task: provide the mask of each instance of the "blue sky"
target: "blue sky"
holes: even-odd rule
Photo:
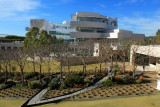
[[[52,22],[62,23],[65,20],[70,21],[71,19],[70,15],[76,13],[76,11],[96,12],[106,16],[119,18],[118,19],[118,28],[121,29],[131,30],[135,33],[143,33],[147,36],[151,35],[155,35],[157,29],[160,29],[160,1],[158,0],[0,0],[0,34],[11,34],[25,36],[26,30],[25,32],[25,27],[30,25],[30,19],[46,19]]]

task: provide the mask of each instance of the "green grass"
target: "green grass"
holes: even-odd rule
[[[51,68],[50,72],[59,72],[60,63],[58,62],[50,62],[50,66]],[[24,69],[24,72],[33,72],[33,67],[32,62],[27,61],[26,65]],[[70,67],[70,71],[82,71],[83,69],[83,65],[78,65],[76,66],[72,66]],[[98,70],[100,68],[99,66],[100,64],[98,63],[96,64],[91,64],[87,65],[87,70],[95,70],[96,66]],[[42,65],[42,71],[43,73],[48,72],[48,69],[47,64],[45,61]],[[20,72],[20,68],[19,67],[14,60],[13,62],[12,60],[12,66],[15,66],[16,67],[16,71],[14,72]],[[126,62],[126,69],[127,71],[131,71],[131,67],[132,68],[129,63],[130,62]],[[110,63],[105,64],[104,62],[102,65],[102,68],[106,68],[109,64]],[[37,62],[36,67],[36,72],[39,72],[39,65]],[[67,66],[64,66],[63,69],[63,71],[67,72],[68,70]],[[117,63],[121,66],[122,66],[122,63]]]
[[[63,106],[68,107],[159,107],[160,103],[159,98],[160,100],[160,95],[152,95],[150,96],[145,96],[135,97],[125,98],[109,99],[102,100],[88,101],[66,101],[55,104],[47,104],[39,106],[34,106],[37,107],[65,107]],[[5,107],[19,107],[26,101],[22,100],[0,100],[0,106]]]

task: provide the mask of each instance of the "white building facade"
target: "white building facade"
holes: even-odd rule
[[[70,26],[69,22],[64,21],[61,25],[61,23],[56,23],[50,22],[44,19],[31,19],[30,22],[30,28],[27,27],[26,29],[28,32],[31,28],[36,27],[40,29],[41,30],[45,30],[49,33],[47,34],[51,34],[53,37],[54,35],[58,38],[62,38],[67,41],[67,40],[69,41],[75,39],[70,37],[70,32],[74,32],[75,30],[70,28]]]
[[[76,12],[76,15],[71,15],[71,18],[76,21],[72,21],[70,22],[71,28],[72,28],[76,30],[75,32],[71,32],[70,36],[74,38],[111,38],[128,39],[144,39],[145,37],[145,35],[143,34],[136,34],[131,31],[118,29],[118,23],[117,18],[113,18],[106,16],[100,15],[99,13],[83,12]]]
[[[144,55],[148,56],[149,60],[148,64],[149,63],[147,66],[145,66],[145,71],[155,71],[160,72],[160,45],[150,45],[146,46],[132,45],[130,51],[130,63],[132,66],[133,60],[134,55],[133,57],[133,55],[137,54]],[[137,69],[142,70],[144,69],[144,67],[140,66],[137,66]]]

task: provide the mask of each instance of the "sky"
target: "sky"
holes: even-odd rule
[[[118,28],[121,29],[130,30],[134,32],[135,33],[141,33],[146,35],[147,36],[153,36],[155,35],[157,30],[160,29],[160,0],[0,0],[0,34],[7,34],[14,35],[25,36],[26,33],[25,28],[30,26],[30,19],[44,19],[48,20],[52,22],[61,23],[66,20],[69,21],[71,20],[71,14],[76,14],[77,11],[92,12],[99,13],[102,15],[111,17],[118,18]]]

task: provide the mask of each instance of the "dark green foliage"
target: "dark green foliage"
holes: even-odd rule
[[[9,39],[17,39],[21,41],[24,41],[25,37],[13,35],[9,35],[4,38]]]
[[[41,46],[48,45],[53,43],[53,37],[52,39],[51,35],[48,34],[47,31],[43,30],[40,32],[40,36],[38,40],[38,45]]]
[[[60,43],[64,42],[64,39],[63,38],[59,38],[58,41]]]
[[[61,90],[66,89],[67,88],[65,83],[64,82],[62,83],[61,84],[59,88]]]
[[[42,80],[42,82],[45,86],[49,83],[50,79],[48,77],[44,77]]]
[[[23,85],[21,84],[16,84],[16,85],[11,88],[23,88]]]
[[[10,42],[19,41],[23,41],[20,39],[0,39],[1,42]]]
[[[0,84],[4,82],[5,80],[5,78],[6,77],[2,76],[0,78]]]
[[[113,69],[118,69],[119,67],[119,65],[118,64],[114,64],[113,67]]]
[[[142,83],[141,82],[138,78],[135,82],[138,84]]]
[[[32,78],[38,75],[38,73],[37,72],[33,73],[35,72],[28,72],[24,75],[24,79],[26,79],[27,80]]]
[[[131,76],[124,75],[124,76],[118,78],[114,78],[114,81],[118,84],[131,84],[135,83],[135,79]]]
[[[13,81],[8,81],[7,84],[7,88],[9,88],[17,84]]]
[[[59,85],[59,81],[60,82],[58,78],[53,78],[49,84],[50,85],[48,85],[50,89],[58,89]]]
[[[80,74],[79,75],[73,74],[69,76],[65,79],[65,83],[67,87],[73,87],[75,83],[76,84],[84,84],[84,76]]]
[[[48,35],[47,31],[43,30],[40,32],[40,30],[38,28],[34,27],[31,29],[32,30],[26,33],[26,37],[24,41],[24,47],[37,46],[41,46],[48,45],[54,43],[56,43],[57,41],[57,40],[56,36],[54,36],[52,37],[49,33]],[[60,43],[62,43],[64,40],[65,39],[59,38],[58,42]]]
[[[107,86],[111,86],[112,85],[111,80],[107,79],[103,84]]]
[[[28,83],[28,87],[31,89],[41,89],[43,85],[38,81],[32,81]]]

